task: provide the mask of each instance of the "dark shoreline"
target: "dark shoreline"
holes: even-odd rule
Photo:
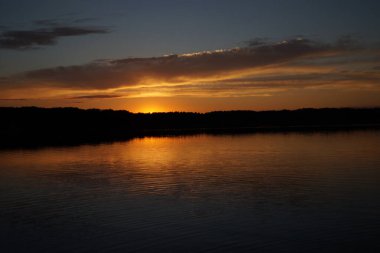
[[[92,109],[86,110],[75,108],[40,108],[32,107],[10,108],[0,107],[0,116],[3,122],[0,127],[0,149],[29,148],[52,146],[72,146],[84,144],[96,144],[120,141],[126,141],[135,138],[159,136],[183,136],[203,134],[222,135],[257,133],[279,133],[298,132],[303,133],[366,130],[380,130],[380,108],[368,108],[364,109],[346,108],[302,109],[297,110],[267,111],[258,112],[254,111],[233,111],[202,113],[189,113],[179,112],[144,114],[125,111],[102,110]]]

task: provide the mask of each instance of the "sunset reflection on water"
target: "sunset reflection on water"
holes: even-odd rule
[[[379,232],[380,189],[378,184],[380,163],[380,131],[358,131],[334,133],[285,134],[205,135],[137,138],[129,141],[95,145],[0,151],[0,204],[0,235],[8,242],[2,246],[6,250],[32,245],[39,249],[50,249],[59,248],[81,252],[95,249],[108,250],[116,248],[121,251],[128,249],[154,251],[186,250],[195,251],[209,250],[226,251],[235,250],[248,251],[266,248],[270,252],[281,250],[290,252],[296,247],[305,251],[318,252],[321,248],[326,250],[374,249],[378,246],[375,235]]]

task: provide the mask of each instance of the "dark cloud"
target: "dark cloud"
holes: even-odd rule
[[[248,46],[252,47],[264,45],[268,42],[268,39],[266,38],[256,38],[251,40],[250,40],[246,42]]]
[[[354,36],[350,35],[344,35],[339,38],[338,39],[336,43],[339,47],[347,49],[355,49],[360,48],[360,44],[359,41],[356,40]]]
[[[107,33],[110,31],[104,28],[94,27],[68,26],[60,25],[54,20],[37,20],[36,23],[40,25],[49,26],[46,28],[42,28],[31,30],[7,30],[1,33],[0,34],[0,49],[6,49],[21,50],[37,48],[40,46],[52,45],[55,44],[60,37],[73,36],[78,36],[92,34],[100,34]]]
[[[16,79],[43,85],[83,89],[100,89],[115,88],[123,86],[133,86],[147,80],[154,82],[179,82],[197,78],[206,78],[215,77],[249,69],[268,66],[276,64],[280,64],[306,57],[315,57],[322,54],[331,54],[340,50],[340,49],[333,45],[325,44],[302,39],[293,39],[295,40],[284,41],[280,43],[269,43],[259,46],[193,53],[194,54],[173,55],[149,58],[131,58],[116,60],[100,60],[86,65],[51,68],[28,72],[18,76]],[[73,34],[77,31],[62,28],[57,30],[61,35]],[[79,29],[77,33],[82,33]]]
[[[337,86],[377,87],[380,82],[380,75],[373,66],[379,66],[379,61],[371,58],[370,62],[366,54],[373,55],[372,51],[348,48],[346,43],[339,41],[335,43],[322,43],[306,39],[298,38],[273,44],[268,42],[260,45],[255,44],[240,48],[192,53],[188,54],[146,58],[130,58],[114,60],[99,60],[83,65],[49,68],[31,71],[12,76],[0,78],[1,87],[5,91],[10,92],[16,88],[27,90],[33,88],[71,90],[74,94],[65,96],[69,99],[99,99],[140,96],[161,94],[172,96],[180,95],[221,96],[238,96],[265,95],[286,89],[321,87],[325,88]],[[319,64],[321,60],[326,61],[333,60],[331,64]],[[319,63],[313,65],[313,61]]]

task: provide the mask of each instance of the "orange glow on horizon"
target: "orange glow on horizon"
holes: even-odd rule
[[[169,111],[165,107],[161,105],[151,104],[146,104],[148,105],[144,105],[136,110],[135,112],[140,113],[154,113],[161,112],[165,112]]]

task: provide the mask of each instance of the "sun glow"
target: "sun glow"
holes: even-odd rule
[[[138,112],[145,113],[149,113],[166,112],[167,110],[167,109],[160,105],[145,105],[143,106],[136,111]]]

